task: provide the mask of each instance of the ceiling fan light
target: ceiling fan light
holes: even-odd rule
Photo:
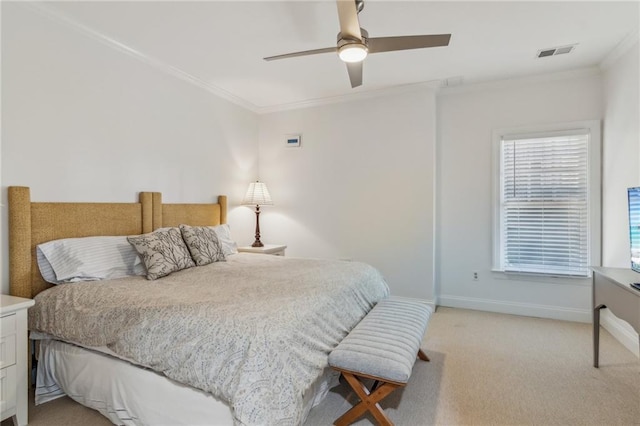
[[[350,63],[359,62],[363,61],[366,57],[368,53],[367,47],[363,44],[355,43],[347,44],[340,47],[338,52],[340,59],[344,62]]]

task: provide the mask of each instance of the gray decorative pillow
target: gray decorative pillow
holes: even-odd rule
[[[130,236],[126,238],[134,247],[141,257],[147,269],[147,279],[152,280],[165,276],[177,271],[195,266],[190,254],[183,240],[180,230],[177,228],[167,228],[138,236]]]
[[[200,226],[194,227],[186,225],[180,225],[182,236],[193,258],[198,266],[201,266],[218,261],[225,261],[226,259],[222,246],[219,241],[218,236],[213,227]]]

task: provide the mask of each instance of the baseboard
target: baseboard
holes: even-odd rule
[[[639,336],[629,324],[613,315],[609,309],[603,309],[601,312],[601,326],[607,330],[612,336],[633,353],[640,358]]]
[[[446,295],[439,295],[439,306],[452,307],[518,315],[562,320],[590,323],[592,322],[592,314],[590,310],[586,309],[579,309],[554,306],[502,301]]]

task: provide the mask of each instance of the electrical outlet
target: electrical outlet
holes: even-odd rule
[[[474,271],[473,274],[473,279],[474,281],[478,281],[479,280],[478,276],[478,272]]]

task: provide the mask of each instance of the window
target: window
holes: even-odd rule
[[[500,131],[495,133],[498,170],[496,182],[495,243],[494,269],[509,272],[584,277],[590,276],[590,267],[598,264],[599,258],[600,194],[599,159],[600,134],[598,122],[589,122],[573,128],[574,122],[539,131],[516,132]]]

